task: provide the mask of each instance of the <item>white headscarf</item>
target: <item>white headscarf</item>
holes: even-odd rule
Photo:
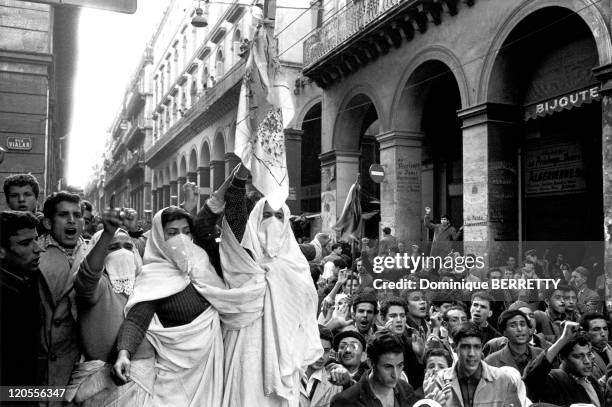
[[[133,291],[136,276],[141,272],[143,264],[142,259],[134,245],[132,249],[133,255],[134,268],[128,267],[122,267],[116,270],[104,269],[108,277],[112,287],[113,292],[118,293],[123,293],[127,295],[131,295]],[[86,255],[93,249],[99,240],[104,230],[100,230],[93,235],[90,241]],[[125,230],[118,228],[115,233],[113,239],[115,239],[120,233],[124,234],[129,238],[128,234]],[[110,252],[107,257],[111,254]]]
[[[264,390],[266,394],[274,393],[291,400],[293,396],[292,391],[295,385],[296,372],[301,371],[320,358],[323,352],[321,345],[316,317],[318,299],[310,272],[309,265],[299,247],[289,223],[290,211],[286,204],[281,205],[284,217],[280,239],[281,249],[278,255],[274,257],[267,256],[258,236],[258,231],[263,219],[263,212],[266,199],[262,198],[254,207],[250,214],[241,245],[251,251],[256,262],[266,270],[267,291],[264,301],[263,327],[265,337],[269,332],[273,337],[265,343],[263,353]]]
[[[206,285],[215,287],[224,288],[224,283],[216,273],[209,260],[207,253],[184,235],[179,235],[165,242],[161,217],[165,208],[156,213],[153,219],[149,237],[147,240],[143,258],[144,264],[142,272],[135,281],[134,294],[130,298],[126,306],[126,315],[130,308],[138,302],[149,301],[167,297],[180,292],[193,280],[199,281]]]

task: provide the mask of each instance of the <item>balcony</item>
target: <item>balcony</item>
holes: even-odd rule
[[[403,41],[411,41],[416,32],[425,33],[430,23],[440,25],[444,14],[453,15],[457,14],[460,0],[355,0],[329,19],[309,37],[303,43],[304,66],[303,73],[324,88],[330,86],[381,56],[386,54],[393,48],[399,48]],[[474,0],[462,0],[462,2],[472,7]]]
[[[203,92],[181,118],[176,121],[145,153],[145,162],[152,167],[156,166],[193,137],[221,117],[237,107],[241,83],[244,73],[245,60],[242,60],[236,64],[212,87]]]
[[[110,167],[107,172],[106,181],[106,185],[111,185],[114,181],[122,179],[120,176],[124,174],[125,167],[126,161],[124,154],[119,160],[110,165]]]
[[[145,155],[144,152],[144,148],[140,147],[137,151],[133,153],[129,152],[127,153],[126,166],[126,174],[137,168],[144,168],[144,163],[145,163],[144,159]]]

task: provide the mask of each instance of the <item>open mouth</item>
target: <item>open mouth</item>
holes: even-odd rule
[[[64,232],[67,237],[69,238],[73,238],[76,236],[77,232],[76,228],[66,228]]]

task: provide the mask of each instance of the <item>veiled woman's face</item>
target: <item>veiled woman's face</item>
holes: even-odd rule
[[[263,213],[262,218],[265,219],[269,218],[274,216],[275,217],[281,221],[285,220],[284,219],[284,213],[281,207],[278,211],[274,211],[267,201],[266,202],[263,209]]]
[[[164,240],[166,241],[171,238],[180,234],[184,234],[191,238],[191,231],[187,220],[182,218],[183,219],[174,220],[167,223],[163,228],[164,236]]]

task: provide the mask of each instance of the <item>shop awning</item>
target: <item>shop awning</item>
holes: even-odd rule
[[[524,120],[528,120],[546,116],[558,112],[565,110],[569,110],[576,107],[596,101],[601,100],[600,89],[600,85],[598,84],[567,93],[535,103],[524,106]]]

